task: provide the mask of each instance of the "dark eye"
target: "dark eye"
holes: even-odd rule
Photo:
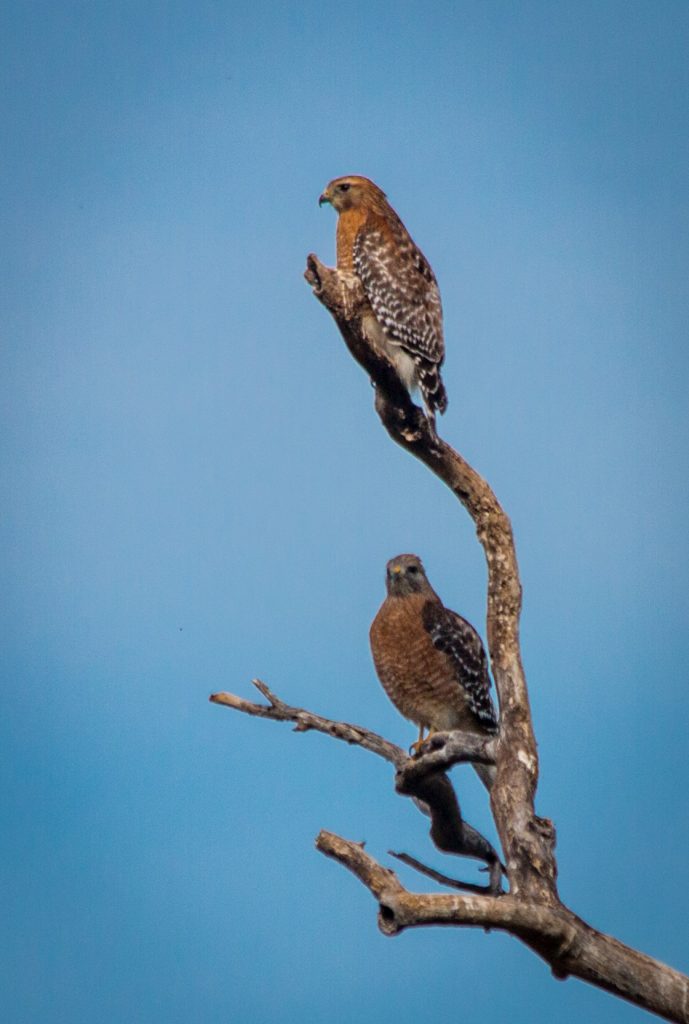
[[[339,191],[345,192],[349,190],[350,188],[350,184],[348,183],[341,183],[338,187]]]
[[[417,566],[413,565],[411,565],[408,570],[410,574],[417,574],[419,570]]]

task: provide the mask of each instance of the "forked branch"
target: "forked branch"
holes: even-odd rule
[[[685,1022],[689,1020],[689,980],[684,975],[592,928],[561,904],[550,906],[509,895],[498,898],[483,895],[421,894],[408,891],[391,870],[382,866],[359,845],[322,830],[316,840],[316,848],[349,869],[369,890],[377,901],[379,929],[386,935],[395,935],[407,928],[434,925],[474,926],[505,931],[517,937],[549,964],[555,977],[562,979],[572,975],[672,1021]]]
[[[388,360],[369,345],[362,329],[362,316],[367,303],[358,280],[325,266],[313,255],[308,256],[305,278],[312,286],[315,295],[332,315],[350,352],[371,377],[376,389],[376,408],[386,429],[395,441],[429,467],[450,488],[472,517],[486,558],[488,572],[487,637],[492,669],[500,704],[500,736],[496,749],[497,777],[491,793],[491,808],[505,853],[511,893],[557,906],[556,867],[553,851],[555,838],[552,823],[535,815],[534,797],[538,776],[538,759],[519,644],[519,619],[521,608],[521,588],[511,524],[487,482],[453,448],[434,434],[422,412],[412,402]]]
[[[446,771],[455,764],[467,762],[494,764],[495,740],[457,732],[450,734],[436,734],[432,748],[424,756],[411,758],[399,747],[364,727],[328,719],[301,708],[290,706],[279,698],[261,681],[253,680],[254,684],[268,701],[267,705],[254,703],[230,693],[211,694],[210,700],[254,716],[295,723],[295,732],[317,731],[362,747],[392,763],[396,767],[395,788],[399,794],[412,797],[418,806],[431,820],[430,835],[436,846],[444,852],[478,859],[487,863],[490,873],[489,883],[486,887],[456,882],[455,886],[471,891],[500,892],[503,868],[497,853],[489,842],[462,817],[457,797]],[[446,742],[443,747],[437,748],[444,738]]]
[[[308,257],[305,277],[316,297],[332,315],[351,354],[368,373],[376,390],[375,408],[392,439],[420,460],[451,489],[472,518],[487,562],[487,640],[500,706],[500,736],[490,753],[496,755],[497,775],[491,794],[492,811],[507,860],[510,894],[501,896],[416,894],[406,891],[392,871],[381,866],[360,847],[329,833],[319,834],[317,848],[348,867],[368,887],[379,903],[379,926],[388,935],[405,928],[431,924],[478,925],[500,928],[513,934],[546,960],[558,978],[572,974],[671,1021],[689,1024],[689,978],[591,928],[560,902],[556,883],[555,832],[551,822],[535,815],[534,799],[538,776],[538,758],[519,643],[521,588],[511,523],[488,484],[452,447],[434,434],[421,410],[414,405],[386,357],[370,346],[362,329],[362,314],[366,312],[367,302],[357,279],[325,266],[313,254]]]
[[[483,739],[457,732],[434,737],[439,746],[425,749],[420,757],[409,758],[402,749],[363,727],[334,721],[284,703],[262,683],[254,682],[269,704],[256,704],[231,694],[214,694],[210,700],[248,714],[294,723],[297,731],[315,730],[367,749],[394,765],[396,791],[411,796],[431,819],[431,836],[440,849],[481,858],[492,864],[491,885],[482,893],[458,894],[418,894],[405,889],[394,872],[378,863],[361,845],[323,831],[316,840],[317,849],[349,869],[377,900],[379,928],[389,936],[408,928],[432,925],[476,926],[501,929],[517,937],[549,964],[556,977],[564,978],[571,974],[677,1024],[689,1024],[689,977],[591,928],[560,902],[556,884],[555,832],[551,822],[535,815],[534,799],[538,776],[538,759],[519,644],[521,589],[511,524],[488,484],[455,450],[435,434],[422,411],[414,405],[388,360],[368,344],[361,325],[366,302],[358,279],[327,267],[311,254],[304,274],[316,297],[332,315],[352,356],[366,370],[376,389],[375,408],[392,439],[421,461],[450,488],[473,519],[488,569],[487,634],[491,664],[500,703],[500,737]],[[497,777],[491,792],[491,807],[506,859],[510,892],[495,896],[501,867],[494,849],[463,820],[446,770],[463,760],[497,764]],[[439,881],[446,879],[403,854],[402,860]]]
[[[575,976],[672,1021],[689,1024],[689,979],[673,969],[590,927],[561,903],[552,906],[512,895],[495,896],[488,885],[482,894],[479,887],[444,879],[405,855],[393,855],[451,887],[466,889],[473,895],[423,894],[407,891],[394,872],[380,864],[359,844],[322,830],[316,841],[317,849],[349,869],[368,888],[378,903],[378,925],[384,934],[393,936],[408,928],[435,925],[494,928],[513,934],[547,962],[556,978]],[[426,812],[431,814],[431,833],[435,827],[452,838],[457,825],[452,809],[454,791],[443,770],[466,761],[491,762],[496,740],[479,740],[473,735],[456,732],[435,738],[443,746],[417,757],[409,758],[401,748],[362,726],[335,721],[285,703],[259,680],[253,682],[269,703],[257,704],[230,693],[214,693],[209,700],[253,716],[294,723],[296,732],[316,731],[367,749],[395,765],[397,791],[414,795],[415,785],[444,779]],[[440,842],[435,842],[441,849],[466,854]],[[473,832],[466,823],[462,823],[457,809],[460,825]]]

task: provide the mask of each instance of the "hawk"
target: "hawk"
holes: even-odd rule
[[[376,672],[389,698],[401,713],[420,727],[418,746],[423,740],[425,728],[431,732],[459,729],[483,735],[495,735],[498,731],[498,720],[490,692],[490,680],[485,649],[477,631],[457,613],[445,607],[427,579],[421,560],[414,554],[401,554],[387,563],[387,596],[370,627],[370,642]],[[495,775],[494,767],[475,764],[474,768],[489,790]]]
[[[330,203],[339,214],[337,229],[337,270],[355,275],[360,281],[370,308],[362,315],[362,328],[369,343],[392,363],[401,381],[411,395],[418,386],[431,424],[436,410],[443,414],[447,406],[447,397],[440,373],[444,357],[444,343],[441,298],[435,274],[380,188],[366,177],[353,175],[337,178],[330,182],[319,198],[319,204]]]

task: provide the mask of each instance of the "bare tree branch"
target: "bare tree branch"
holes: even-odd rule
[[[305,275],[318,299],[332,315],[351,354],[368,373],[376,389],[375,407],[391,438],[421,461],[452,490],[473,519],[486,559],[488,574],[487,619],[488,648],[500,704],[500,737],[484,739],[455,732],[436,737],[412,759],[402,749],[363,727],[330,720],[284,703],[261,682],[253,681],[268,703],[260,705],[228,693],[214,694],[211,700],[247,714],[295,723],[296,731],[315,730],[369,750],[394,765],[396,791],[410,796],[431,819],[431,836],[438,849],[487,861],[491,872],[487,894],[435,871],[405,854],[393,855],[435,880],[471,892],[448,894],[419,894],[408,891],[391,870],[378,863],[362,846],[327,832],[319,833],[316,848],[353,872],[377,899],[379,928],[389,936],[408,928],[432,925],[476,926],[501,929],[520,939],[549,964],[556,977],[565,978],[571,974],[678,1024],[689,1024],[689,978],[589,926],[560,902],[556,886],[555,831],[551,822],[535,815],[534,798],[538,777],[538,759],[519,644],[521,588],[511,524],[488,484],[456,451],[436,435],[422,411],[415,406],[385,357],[369,346],[361,326],[366,302],[358,279],[324,266],[311,254]],[[501,865],[495,850],[463,819],[447,770],[463,760],[496,765],[497,777],[491,792],[491,808],[506,857],[510,893],[499,895]]]
[[[350,353],[369,375],[376,389],[375,408],[392,439],[421,461],[450,488],[472,518],[488,564],[487,635],[492,669],[500,704],[500,736],[474,753],[476,761],[496,759],[497,775],[491,794],[491,808],[506,856],[510,895],[424,895],[407,892],[393,872],[378,863],[359,846],[325,831],[317,839],[317,848],[350,869],[373,894],[379,903],[379,925],[385,934],[393,935],[405,928],[434,924],[495,927],[515,935],[549,963],[557,978],[572,974],[671,1021],[689,1024],[689,978],[593,929],[561,903],[556,886],[555,831],[551,822],[535,815],[534,799],[538,776],[538,758],[519,643],[521,587],[511,523],[486,481],[450,446],[436,435],[422,412],[413,403],[388,360],[368,344],[361,324],[367,304],[358,279],[323,265],[315,255],[308,256],[305,276],[315,295],[333,317]],[[444,771],[452,762],[452,737],[441,750],[426,754],[417,761],[396,762],[398,792],[406,793],[410,785],[418,796],[433,778],[428,757],[452,790]],[[436,815],[440,827],[450,819],[440,811]],[[464,736],[458,742],[464,754],[468,750]],[[443,849],[443,836],[434,835],[434,842]]]
[[[427,866],[415,858],[405,853],[389,850],[388,854],[401,862],[442,885],[459,890],[476,894],[496,894],[490,885],[483,886],[458,880]]]
[[[670,1020],[684,1024],[689,1020],[689,978],[661,963],[592,928],[562,905],[552,906],[509,895],[499,897],[478,895],[420,894],[410,892],[402,886],[394,872],[382,866],[359,845],[323,830],[316,839],[317,849],[346,867],[371,891],[378,903],[378,925],[383,934],[394,936],[406,928],[433,925],[480,926],[486,929],[496,928],[516,936],[549,964],[554,975],[562,980],[572,975]]]
[[[358,844],[324,831],[318,835],[317,848],[350,869],[379,901],[379,926],[386,935],[395,935],[407,928],[434,925],[478,926],[503,930],[520,939],[549,964],[555,976],[563,979],[571,974],[672,1021],[689,1024],[689,978],[667,966],[590,927],[558,901],[555,907],[512,894],[496,897],[495,862],[490,884],[486,888],[448,878],[406,854],[391,854],[403,862],[443,884],[472,893],[471,897],[454,897],[441,894],[414,894],[405,889],[391,870],[381,865]],[[253,682],[270,703],[257,704],[230,693],[212,694],[209,700],[253,716],[295,722],[295,731],[317,731],[374,752],[396,766],[396,789],[401,778],[413,787],[407,792],[431,814],[431,835],[440,850],[483,859],[485,840],[461,819],[451,783],[440,767],[475,759],[490,763],[489,748],[496,740],[484,741],[489,750],[474,749],[474,735],[455,732],[447,734],[446,748],[409,758],[402,749],[362,726],[335,721],[285,703],[258,679]],[[475,833],[478,852],[471,853],[470,834]],[[424,784],[431,784],[429,805]]]
[[[369,346],[362,329],[361,315],[367,306],[359,280],[322,265],[315,255],[309,255],[305,275],[317,298],[331,313],[350,352],[370,375],[376,388],[376,408],[391,438],[428,466],[451,489],[474,520],[479,541],[484,549],[488,571],[487,634],[492,669],[500,704],[500,736],[497,746],[497,778],[491,794],[492,811],[505,853],[511,892],[555,906],[558,902],[554,853],[555,835],[551,821],[536,817],[533,804],[538,775],[538,759],[519,644],[519,620],[521,608],[521,588],[511,524],[487,482],[450,445],[436,437],[423,413],[412,402],[387,359]]]
[[[290,706],[279,698],[260,680],[253,680],[254,684],[268,701],[267,705],[253,703],[231,693],[218,693],[210,696],[211,702],[224,705],[247,714],[279,721],[295,722],[295,731],[303,732],[313,730],[362,747],[384,758],[396,766],[395,785],[397,792],[413,798],[419,809],[431,818],[430,835],[435,845],[444,852],[482,860],[488,865],[490,876],[487,891],[498,894],[501,890],[501,876],[504,869],[497,853],[489,841],[463,819],[454,788],[444,769],[457,763],[477,760],[483,763],[494,763],[490,752],[495,742],[459,732],[435,735],[433,747],[445,736],[449,753],[443,759],[443,750],[431,749],[428,754],[411,758],[402,749],[375,733],[363,727],[328,719],[301,708]]]
[[[267,700],[269,704],[258,704],[231,693],[223,692],[212,694],[208,699],[213,703],[223,705],[253,716],[280,721],[293,721],[297,732],[317,731],[362,747],[394,764],[398,770],[398,791],[409,796],[408,789],[418,780],[429,774],[445,770],[459,763],[476,763],[494,764],[496,741],[493,737],[480,737],[474,734],[455,731],[448,733],[436,733],[423,747],[423,756],[409,757],[403,749],[364,727],[326,718],[307,710],[289,705],[272,692],[264,682],[255,678],[252,683]]]
[[[209,697],[211,702],[227,706],[250,715],[280,721],[293,721],[297,732],[317,731],[352,744],[356,744],[382,757],[397,767],[402,767],[408,760],[406,753],[399,747],[373,732],[362,727],[328,719],[301,708],[292,707],[281,700],[261,680],[253,679],[253,684],[268,701],[268,705],[253,703],[233,694],[224,692],[214,694]]]

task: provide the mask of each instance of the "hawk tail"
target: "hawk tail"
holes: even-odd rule
[[[448,403],[447,393],[440,374],[440,368],[438,364],[424,361],[417,364],[418,382],[419,388],[429,412],[433,414],[436,410],[442,414],[446,411]]]

